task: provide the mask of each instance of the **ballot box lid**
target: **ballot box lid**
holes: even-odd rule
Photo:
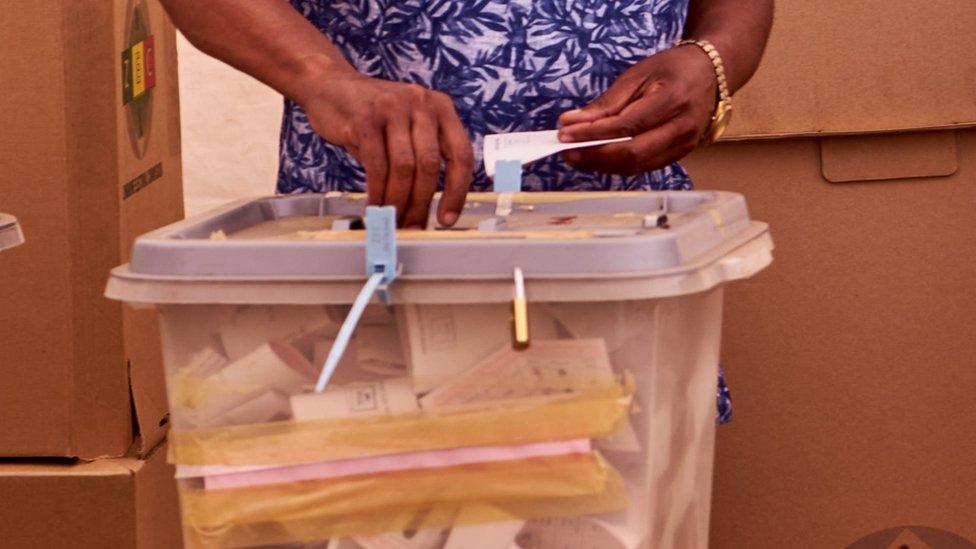
[[[756,259],[757,270],[768,264],[771,246],[766,225],[750,219],[743,195],[718,191],[673,191],[665,192],[491,193],[470,193],[458,223],[452,228],[439,227],[435,217],[439,196],[434,199],[426,228],[396,231],[398,274],[396,287],[416,286],[422,282],[444,286],[439,293],[458,294],[450,285],[472,288],[510,279],[518,266],[529,281],[560,281],[566,288],[579,281],[659,278],[665,275],[692,275],[744,245],[761,239],[764,262]],[[138,237],[134,244],[131,263],[113,271],[107,296],[129,301],[138,299],[131,291],[120,290],[120,286],[136,285],[147,291],[153,284],[165,284],[177,294],[192,286],[228,294],[228,286],[273,289],[273,293],[332,284],[331,294],[351,294],[352,287],[366,277],[364,214],[367,201],[363,194],[328,193],[293,195],[241,200]],[[719,273],[699,284],[704,289],[732,278]],[[145,302],[159,302],[165,297],[151,290],[148,295],[138,292]],[[466,298],[473,302],[489,299],[483,295]],[[722,269],[735,271],[726,260]]]

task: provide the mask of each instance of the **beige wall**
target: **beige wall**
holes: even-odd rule
[[[202,53],[180,35],[178,43],[179,52],[185,198],[187,215],[192,215],[234,199],[273,193],[277,169],[277,144],[282,104],[280,95],[257,81]]]

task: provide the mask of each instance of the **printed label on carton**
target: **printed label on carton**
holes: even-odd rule
[[[163,176],[163,167],[162,163],[157,163],[145,172],[137,176],[123,185],[123,200],[127,199],[146,187]]]
[[[142,97],[155,87],[156,83],[155,44],[155,37],[151,35],[133,45],[121,53],[123,105],[127,105],[133,101]]]

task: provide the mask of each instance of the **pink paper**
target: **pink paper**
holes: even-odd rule
[[[586,438],[566,441],[547,442],[516,446],[498,446],[474,447],[405,453],[298,465],[204,476],[205,489],[222,489],[249,486],[257,486],[317,479],[326,479],[357,475],[382,473],[414,469],[444,467],[480,463],[486,463],[591,452],[591,441]]]

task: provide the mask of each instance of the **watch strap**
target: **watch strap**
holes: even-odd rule
[[[675,47],[686,45],[694,45],[700,48],[704,51],[711,61],[717,78],[718,100],[719,102],[731,100],[731,95],[723,60],[717,48],[710,42],[706,40],[696,39],[684,39],[676,42]]]

